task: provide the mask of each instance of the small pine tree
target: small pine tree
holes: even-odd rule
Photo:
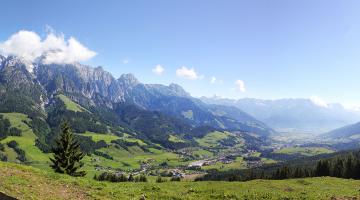
[[[132,174],[130,174],[128,178],[128,179],[129,182],[133,182],[134,180],[134,178]]]
[[[141,174],[139,178],[139,182],[147,182],[147,177],[143,174]]]
[[[51,167],[53,168],[55,172],[68,174],[72,176],[85,176],[87,172],[83,171],[78,171],[83,165],[81,159],[86,155],[82,152],[81,152],[79,143],[76,140],[68,124],[64,123],[61,128],[61,133],[60,137],[56,142],[56,147],[53,148],[52,151],[54,153],[54,157],[50,159],[52,163]]]
[[[166,181],[166,179],[162,179],[161,175],[160,177],[159,175],[156,180],[157,183],[161,183]]]

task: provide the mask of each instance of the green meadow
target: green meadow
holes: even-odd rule
[[[125,199],[150,199],[154,200],[163,199],[185,199],[189,200],[194,199],[198,200],[207,199],[219,199],[224,200],[229,199],[269,200],[288,199],[297,200],[306,199],[313,200],[346,199],[359,197],[360,180],[354,180],[325,177],[300,179],[280,180],[256,180],[245,182],[172,182],[156,183],[153,178],[149,178],[149,182],[145,183],[120,183],[100,182],[86,178],[77,178],[42,170],[28,166],[0,162],[0,173],[1,191],[11,196],[21,199]]]
[[[289,148],[285,148],[275,151],[275,153],[286,154],[299,154],[305,156],[310,156],[322,154],[332,153],[335,151],[326,148],[320,147],[291,147]]]

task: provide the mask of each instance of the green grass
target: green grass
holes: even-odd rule
[[[242,157],[238,157],[231,163],[227,164],[221,163],[223,162],[218,162],[214,165],[203,166],[200,168],[207,170],[212,169],[216,169],[220,171],[224,171],[234,169],[245,169],[246,167],[246,163],[243,159]]]
[[[115,135],[107,134],[95,133],[87,131],[84,133],[79,135],[81,135],[91,137],[93,141],[97,142],[101,140],[105,141],[106,143],[110,144],[112,140],[116,140],[121,138]]]
[[[60,94],[56,97],[59,97],[61,101],[65,104],[66,108],[66,109],[76,112],[82,112],[87,110],[76,103],[71,100],[71,99],[66,96],[62,94]]]
[[[208,158],[214,156],[214,153],[211,152],[203,149],[197,149],[199,150],[192,151],[192,153],[193,155],[201,158],[206,157]]]
[[[359,197],[360,181],[326,177],[284,180],[256,180],[245,182],[175,182],[155,183],[153,178],[149,178],[150,182],[144,183],[121,183],[99,182],[91,179],[83,178],[76,178],[65,175],[48,172],[30,167],[14,164],[0,162],[0,173],[1,191],[11,196],[21,199],[125,199],[140,199],[143,195],[148,199],[181,199],[190,200],[194,199],[198,200],[209,199],[249,199],[254,200],[266,199],[270,200],[285,199],[299,200],[303,199],[314,200],[326,200],[337,197]]]
[[[5,153],[7,157],[7,161],[10,162],[18,162],[17,158],[17,154],[13,148],[9,148],[7,145],[4,145],[5,149],[4,147],[4,153]]]
[[[136,138],[135,138],[130,135],[126,133],[125,132],[123,137],[120,138],[122,139],[129,142],[137,142],[140,146],[144,146],[148,145],[141,140]]]
[[[84,132],[86,133],[80,134],[81,135],[91,137],[93,141],[97,142],[101,140],[103,140],[107,143],[110,144],[112,140],[122,139],[128,142],[132,142],[137,143],[141,146],[145,146],[148,145],[141,140],[136,138],[133,138],[131,135],[124,133],[124,136],[121,137],[107,133],[96,133],[88,131]]]
[[[181,165],[187,165],[189,161],[182,161],[177,154],[170,152],[149,148],[149,152],[144,152],[140,147],[136,146],[128,147],[128,150],[123,149],[121,148],[117,148],[112,145],[108,146],[110,147],[105,148],[101,148],[99,151],[106,153],[111,156],[112,156],[114,160],[109,160],[102,158],[100,162],[91,164],[94,166],[97,164],[114,168],[119,168],[123,170],[139,169],[142,162],[147,162],[156,167],[163,162],[167,162],[169,166],[175,167]]]
[[[227,138],[230,134],[231,133],[225,132],[214,131],[214,132],[209,133],[202,138],[196,140],[199,144],[200,145],[206,147],[213,147],[218,145],[219,141],[220,141]]]
[[[178,143],[184,143],[185,141],[180,138],[179,137],[174,135],[170,135],[169,137],[169,141],[171,142]]]
[[[265,164],[272,164],[277,163],[277,161],[272,159],[266,158],[261,158],[261,161]]]
[[[25,151],[25,155],[27,160],[30,164],[34,166],[38,166],[44,168],[48,168],[49,154],[45,154],[39,149],[35,145],[36,136],[32,130],[25,122],[25,121],[29,122],[30,120],[26,115],[18,113],[1,113],[5,118],[9,119],[12,127],[16,127],[22,131],[22,136],[10,136],[0,141],[3,145],[13,140],[17,142],[20,148]],[[16,161],[16,152],[15,152],[9,148],[5,148],[5,152],[10,159],[10,161]]]
[[[305,156],[310,156],[322,154],[332,153],[335,151],[326,148],[318,147],[291,147],[289,148],[285,148],[275,151],[275,153],[286,154],[299,154]]]

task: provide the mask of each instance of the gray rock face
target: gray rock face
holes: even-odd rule
[[[3,108],[3,110],[9,109],[9,111],[16,109],[15,107],[21,107],[21,105],[12,102],[18,100],[23,97],[24,98],[20,101],[25,104],[29,107],[33,108],[41,113],[44,113],[44,104],[47,100],[46,92],[37,80],[33,72],[36,65],[30,62],[28,62],[20,58],[10,56],[6,57],[1,56],[0,69],[0,101],[2,104],[4,103],[10,107],[6,108]]]
[[[174,84],[167,86],[156,84],[141,84],[133,74],[123,74],[117,80],[108,72],[101,67],[94,68],[77,63],[71,64],[52,64],[32,63],[18,57],[9,56],[9,57],[0,56],[0,69],[2,69],[2,76],[4,80],[12,83],[15,87],[19,87],[20,83],[30,85],[35,83],[41,85],[48,98],[59,92],[65,93],[71,96],[73,100],[84,103],[84,98],[92,105],[107,105],[109,108],[114,103],[126,102],[133,103],[143,108],[147,108],[151,107],[152,102],[151,98],[166,96],[174,96],[191,97],[181,86]],[[43,101],[47,97],[42,97]]]

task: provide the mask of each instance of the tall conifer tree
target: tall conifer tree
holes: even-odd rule
[[[77,171],[84,165],[81,161],[85,154],[80,150],[80,146],[78,142],[75,138],[68,124],[64,123],[61,128],[61,132],[60,137],[56,142],[56,147],[53,148],[52,151],[54,153],[53,158],[49,158],[52,162],[51,166],[55,171],[55,172],[68,174],[72,176],[85,176],[87,172],[83,171]]]

